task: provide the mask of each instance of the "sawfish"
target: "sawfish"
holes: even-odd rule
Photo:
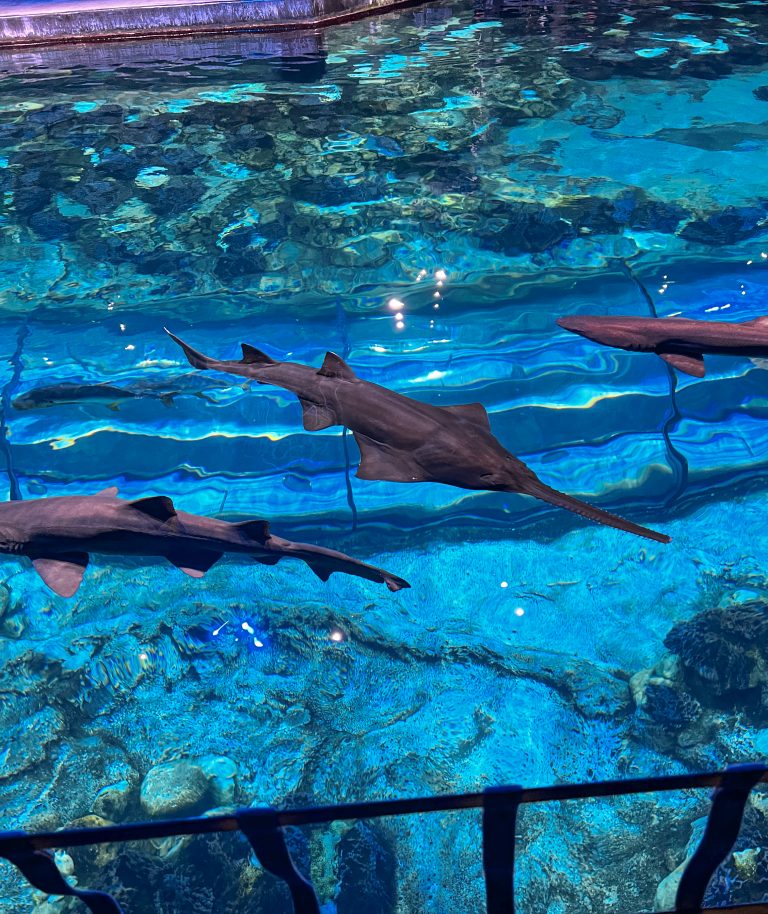
[[[544,484],[529,467],[504,448],[491,431],[488,414],[481,403],[435,407],[359,378],[340,356],[328,351],[320,370],[298,363],[277,361],[253,346],[242,344],[242,360],[216,360],[197,351],[166,329],[172,339],[181,346],[193,368],[212,369],[255,379],[258,383],[275,385],[296,394],[302,406],[304,429],[315,431],[342,424],[352,431],[362,456],[356,476],[361,479],[401,482],[438,482],[467,489],[511,492],[529,495],[602,524],[660,542],[669,542],[669,537],[588,504]]]
[[[740,323],[698,320],[685,318],[662,318],[619,316],[573,315],[559,318],[556,323],[565,329],[598,343],[633,352],[654,353],[677,370],[698,378],[705,377],[704,354],[713,354],[768,358],[768,315]]]
[[[116,487],[111,487],[91,496],[64,496],[0,503],[0,553],[28,557],[44,582],[59,595],[70,598],[78,589],[92,553],[126,556],[163,557],[189,576],[200,579],[224,554],[246,555],[265,565],[273,565],[285,558],[301,559],[325,582],[333,572],[342,572],[385,584],[393,592],[410,586],[408,582],[382,569],[366,564],[340,552],[322,547],[288,540],[272,534],[267,521],[259,519],[231,522],[178,511],[169,496],[152,496],[131,500],[118,499]]]

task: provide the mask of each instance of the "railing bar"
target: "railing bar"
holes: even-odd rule
[[[24,839],[38,849],[79,846],[185,835],[239,830],[234,814],[210,817],[178,819],[33,834],[27,834]],[[409,799],[382,800],[275,812],[279,826],[320,824],[330,822],[387,816],[478,808],[482,808],[484,793],[465,794]],[[675,775],[570,785],[566,784],[523,789],[520,803],[533,803],[660,792],[697,788],[721,786],[723,772],[692,775]],[[14,847],[19,837],[0,832],[0,856],[5,849]],[[768,783],[767,772],[760,780]]]

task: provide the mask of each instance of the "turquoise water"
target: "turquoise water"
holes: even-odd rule
[[[764,617],[768,448],[766,360],[708,356],[705,379],[676,375],[658,357],[604,348],[558,328],[555,318],[579,312],[747,320],[768,313],[768,193],[764,167],[768,134],[768,21],[763,3],[574,3],[475,7],[449,1],[312,35],[125,44],[0,56],[0,398],[0,493],[13,500],[93,493],[115,484],[124,498],[165,493],[182,510],[234,520],[263,516],[278,535],[336,548],[408,579],[412,588],[394,594],[371,582],[336,574],[323,584],[306,566],[225,560],[194,581],[162,561],[144,565],[95,555],[75,598],[55,597],[24,561],[5,556],[0,567],[0,791],[3,827],[56,828],[94,816],[117,822],[246,804],[284,806],[476,790],[495,783],[535,784],[700,770],[768,754],[768,655],[753,627]],[[338,427],[306,433],[295,396],[228,375],[192,371],[163,326],[215,357],[237,358],[243,340],[278,358],[319,366],[327,349],[341,354],[360,377],[436,405],[483,402],[495,435],[549,485],[673,536],[666,547],[591,523],[523,496],[358,480],[356,443]],[[683,860],[708,805],[703,791],[683,795],[526,809],[519,827],[521,911],[635,912],[672,906],[657,887]],[[466,814],[310,830],[295,841],[328,913],[477,911],[482,890],[477,816]],[[130,912],[283,911],[283,897],[232,836],[217,842],[135,847],[128,863],[79,851],[60,861],[84,885],[114,889]],[[766,854],[735,857],[709,893],[713,904],[765,897]],[[62,383],[114,384],[125,396],[20,410],[12,403],[36,388]],[[50,914],[75,908],[30,892],[7,867],[0,871],[4,909]],[[766,846],[765,800],[757,796],[739,849]],[[694,619],[676,651],[664,644],[674,625]],[[694,675],[703,651],[718,675]]]

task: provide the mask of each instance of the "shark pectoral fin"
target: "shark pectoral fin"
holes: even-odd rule
[[[453,406],[449,406],[441,407],[441,409],[467,421],[482,427],[487,430],[490,430],[489,418],[485,407],[479,403],[472,403]]]
[[[53,557],[39,557],[33,559],[33,566],[46,585],[59,595],[65,597],[72,597],[81,584],[84,572],[88,564],[89,558],[87,553],[60,553]]]
[[[115,486],[110,486],[96,493],[95,492],[95,497],[113,497],[117,496],[119,489]]]
[[[368,480],[374,480],[400,482],[409,482],[424,481],[425,478],[421,469],[409,453],[387,447],[364,435],[354,431],[355,439],[361,452],[361,461],[356,474],[357,478]]]
[[[264,544],[269,539],[270,535],[269,522],[262,520],[248,520],[232,524],[249,539],[260,544]]]
[[[327,567],[319,563],[313,562],[305,559],[307,565],[308,565],[318,578],[325,582],[327,582],[334,570]]]
[[[268,565],[274,565],[278,563],[283,556],[280,553],[275,555],[265,555],[253,556],[254,560],[261,564]]]
[[[322,365],[317,374],[327,377],[344,379],[349,380],[357,380],[355,373],[343,359],[331,351],[327,352]]]
[[[241,347],[243,355],[242,362],[246,364],[263,365],[280,364],[265,353],[257,348],[245,343],[241,343]]]
[[[191,577],[200,578],[222,557],[223,553],[194,549],[184,549],[166,555],[169,561],[183,572]]]
[[[170,497],[166,496],[151,496],[126,502],[126,506],[139,511],[158,520],[164,522],[176,516],[176,510]]]
[[[106,404],[108,409],[112,411],[119,411],[119,403],[117,402],[112,402],[107,404]]]
[[[174,394],[167,393],[169,394],[163,394],[159,396],[159,400],[165,407],[169,408],[174,405]]]
[[[705,376],[705,367],[702,353],[685,354],[673,353],[662,353],[658,355],[669,364],[678,370],[685,373],[700,378]]]
[[[317,404],[307,400],[299,398],[303,411],[303,426],[308,431],[321,430],[341,423],[334,409],[330,406]]]

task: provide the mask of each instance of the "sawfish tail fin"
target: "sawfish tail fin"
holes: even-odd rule
[[[273,536],[272,540],[278,544],[277,560],[286,556],[303,560],[321,580],[326,581],[335,571],[363,578],[373,582],[385,584],[390,591],[394,592],[411,587],[407,581],[382,568],[367,564],[344,553],[316,545],[287,541]],[[271,564],[276,560],[271,556],[267,558],[267,563]],[[257,561],[264,562],[264,558],[257,556]]]
[[[253,369],[279,364],[269,356],[256,348],[245,343],[241,344],[243,358],[239,360],[218,360],[201,353],[172,333],[167,327],[163,329],[182,349],[192,367],[204,370],[212,369],[251,377],[254,373]]]
[[[538,480],[526,483],[523,494],[527,494],[553,505],[558,506],[587,518],[597,523],[613,527],[626,532],[662,543],[671,542],[669,536],[634,523],[604,510],[598,508],[543,484]]]

